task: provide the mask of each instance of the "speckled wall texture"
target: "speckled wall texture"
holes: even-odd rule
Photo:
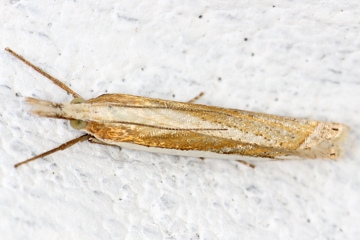
[[[71,1],[7,0],[0,3],[0,225],[1,239],[355,239],[360,236],[360,146],[360,1],[286,1],[280,0],[266,1],[113,1]],[[113,147],[83,143],[16,169],[13,164],[55,147],[79,135],[66,121],[34,117],[29,114],[23,95],[60,102],[70,102],[72,97],[1,49],[10,47],[51,74],[65,82],[87,99],[106,93],[122,93],[181,101],[187,101],[204,90],[205,94],[198,103],[288,116],[346,123],[352,128],[344,155],[339,161],[312,160],[277,162],[260,162],[254,170],[233,160],[204,159],[156,154]]]

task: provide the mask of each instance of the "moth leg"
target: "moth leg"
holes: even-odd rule
[[[245,165],[254,169],[256,166],[253,164],[251,164],[245,161],[241,160],[236,160],[236,161]]]
[[[189,103],[193,103],[203,96],[204,94],[204,92],[202,92],[195,97],[189,101],[187,102]]]
[[[99,144],[108,146],[119,147],[121,150],[121,147],[116,145],[109,144],[95,138],[91,137],[88,139],[88,142],[96,144]]]
[[[42,158],[58,151],[61,151],[66,149],[74,145],[79,142],[82,142],[89,139],[92,136],[88,134],[86,134],[71,140],[63,144],[58,147],[43,153],[34,157],[18,163],[13,166],[16,168],[22,165],[31,161],[33,161],[39,158]]]

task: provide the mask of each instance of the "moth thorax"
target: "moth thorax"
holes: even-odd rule
[[[79,130],[85,128],[87,124],[87,122],[82,120],[70,120],[70,125],[75,129]],[[85,100],[81,98],[75,98],[69,103],[73,104],[77,104],[85,102]]]

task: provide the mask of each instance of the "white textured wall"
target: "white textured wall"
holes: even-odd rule
[[[0,3],[0,227],[0,239],[263,239],[354,239],[360,236],[360,146],[360,1],[285,1],[281,0],[263,1],[112,1],[74,1],[7,0]],[[255,170],[233,161],[167,156],[83,143],[17,169],[13,169],[13,164],[52,148],[79,135],[65,121],[33,117],[28,114],[22,95],[57,101],[70,101],[71,97],[2,49],[10,47],[63,81],[87,99],[107,92],[124,93],[183,101],[187,101],[203,90],[206,94],[199,103],[292,116],[346,123],[352,128],[344,157],[338,162],[315,160],[260,163]]]

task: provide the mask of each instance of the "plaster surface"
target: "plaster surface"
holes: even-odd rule
[[[0,2],[0,227],[1,239],[356,239],[360,234],[360,147],[360,41],[359,29],[360,1],[264,1],[93,1],[38,1],[12,0]],[[70,102],[72,97],[4,51],[4,47],[9,47],[61,80],[87,99],[106,93],[122,93],[181,101],[187,101],[204,90],[205,94],[197,103],[289,116],[345,123],[352,127],[340,161],[312,160],[258,163],[256,168],[252,169],[232,160],[204,159],[164,155],[84,143],[15,169],[13,164],[55,147],[80,135],[66,121],[34,117],[29,114],[23,97],[28,96],[60,102]]]

